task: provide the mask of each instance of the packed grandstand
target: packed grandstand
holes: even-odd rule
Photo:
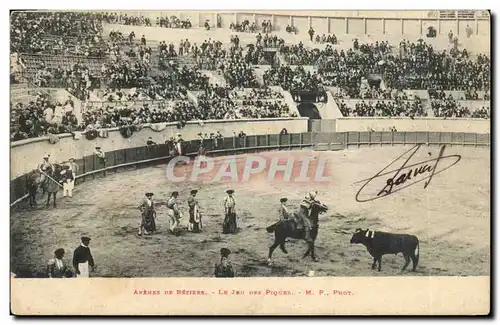
[[[435,49],[424,35],[411,41],[401,36],[398,42],[378,41],[366,42],[344,35],[344,31],[316,35],[314,29],[300,30],[291,25],[277,29],[270,20],[257,24],[248,20],[223,22],[193,22],[188,19],[154,13],[157,17],[122,13],[70,12],[14,12],[11,16],[11,141],[47,135],[151,123],[175,122],[181,125],[187,121],[204,120],[308,116],[296,108],[302,102],[326,102],[330,97],[334,101],[330,107],[345,117],[373,116],[397,117],[490,118],[490,53],[475,53],[474,49],[464,48],[456,35],[439,35],[447,45],[445,49]],[[202,41],[187,38],[168,42],[168,31],[180,34],[181,30],[200,30],[200,35],[209,35]],[[143,26],[165,29],[165,39],[151,39],[140,31]],[[109,30],[103,27],[109,24],[139,28],[135,31],[124,32],[118,28]],[[211,31],[227,27],[224,39]],[[290,33],[296,42],[290,43]]]

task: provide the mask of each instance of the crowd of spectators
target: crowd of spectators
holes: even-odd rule
[[[487,108],[483,106],[483,107],[480,108],[474,111],[471,115],[472,118],[479,118],[486,119],[490,119],[490,109]]]
[[[424,108],[420,99],[417,97],[412,101],[399,99],[393,100],[366,101],[362,100],[357,102],[353,107],[342,100],[338,104],[340,110],[343,116],[360,117],[368,117],[379,116],[390,117],[390,116],[407,117],[428,116]]]
[[[428,89],[430,88],[444,90],[468,90],[470,89],[483,90],[490,88],[490,59],[480,54],[475,61],[467,59],[467,54],[463,52],[461,56],[452,55],[445,50],[441,52],[434,50],[431,45],[427,44],[421,39],[417,43],[401,42],[398,56],[390,56],[387,60],[383,67],[384,79],[389,87],[393,87],[403,89]]]
[[[431,100],[431,107],[434,113],[434,117],[456,117],[461,118],[470,116],[470,109],[467,107],[462,105],[457,101],[452,98],[448,98],[444,100]]]
[[[315,39],[315,43],[322,44],[327,43],[335,45],[339,43],[335,34],[328,35],[324,34],[321,36],[318,34]]]
[[[276,35],[271,35],[266,33],[263,37],[261,33],[259,33],[256,37],[256,46],[260,46],[266,48],[276,48],[280,49],[284,46],[285,42],[284,39],[281,38]]]
[[[384,59],[390,50],[388,43],[384,42],[375,42],[377,43],[358,45],[356,51],[353,47],[346,51],[342,50],[338,51],[335,49],[330,52],[327,59],[322,59],[318,65],[318,72],[322,75],[325,85],[342,88],[350,98],[361,98],[360,94],[362,82],[370,73],[377,73],[381,72],[381,67]]]
[[[299,66],[295,69],[293,69],[289,66],[281,66],[279,67],[273,67],[265,72],[263,77],[265,85],[270,86],[277,85],[288,91],[300,91],[319,92],[324,91],[322,78],[315,70],[312,74],[310,71],[306,71],[303,66]]]
[[[157,17],[156,24],[156,25],[160,27],[173,28],[179,28],[188,29],[192,27],[192,24],[188,17],[185,21],[180,19],[176,16],[172,15],[169,19],[167,16],[163,17]]]
[[[26,12],[18,11],[12,13],[11,17],[10,40],[11,48],[11,53],[65,54],[72,55],[100,56],[104,55],[103,42],[98,33],[102,30],[101,21],[96,15],[91,13],[79,12]]]
[[[480,94],[475,90],[468,90],[466,91],[465,92],[465,99],[468,100],[490,100],[490,95],[488,90],[484,91],[484,93]]]
[[[49,94],[38,92],[33,99],[28,104],[18,103],[14,105],[11,102],[11,128],[10,132],[11,136],[11,141],[16,141],[29,138],[43,136],[49,134],[67,133],[78,129],[78,120],[74,113],[74,103],[70,98],[63,103],[59,102],[55,102],[51,100]]]
[[[279,92],[275,91],[268,87],[264,87],[262,88],[255,88],[245,92],[239,93],[235,91],[235,92],[232,93],[235,94],[232,99],[245,99],[243,100],[252,99],[282,99],[283,95]]]
[[[324,60],[334,54],[333,49],[329,43],[324,50],[316,49],[318,48],[310,49],[305,47],[301,41],[298,45],[284,46],[280,49],[280,54],[284,57],[285,61],[291,65],[317,65],[320,59]]]
[[[104,63],[101,70],[101,75],[108,86],[113,89],[124,88],[144,87],[148,81],[148,74],[150,71],[150,66],[147,62],[118,60],[119,61]]]
[[[242,23],[236,22],[231,22],[229,26],[229,29],[236,32],[248,32],[253,33],[257,32],[257,26],[255,22],[250,23],[249,20],[245,19]]]
[[[241,52],[237,52],[232,55],[225,60],[219,67],[223,74],[227,83],[233,88],[237,87],[240,88],[255,88],[260,87],[256,79],[255,73],[251,65],[245,62],[244,58],[242,57]]]
[[[35,85],[39,87],[49,87],[64,88],[80,100],[88,100],[90,93],[96,86],[96,78],[92,76],[87,66],[77,63],[70,68],[64,68],[60,67],[55,69],[49,69],[41,62],[39,68],[36,72],[33,79]]]

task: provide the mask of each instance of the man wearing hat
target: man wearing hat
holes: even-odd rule
[[[304,229],[305,233],[305,238],[306,242],[311,242],[312,240],[310,233],[312,229],[311,223],[308,217],[312,204],[316,202],[316,198],[317,192],[313,190],[307,193],[303,201],[301,202],[299,212],[295,214],[298,218],[297,223],[297,229]]]
[[[68,193],[69,197],[72,197],[72,191],[74,188],[74,186],[77,174],[78,174],[79,168],[78,164],[76,164],[74,158],[70,158],[68,163],[67,165],[72,174],[73,178],[71,181],[68,181]]]
[[[176,234],[176,229],[179,223],[180,215],[180,214],[177,202],[178,192],[174,191],[169,199],[168,198],[167,205],[167,214],[170,218],[171,221],[170,226],[170,231],[174,234]]]
[[[141,222],[138,235],[141,236],[144,229],[144,234],[147,235],[152,234],[156,229],[156,225],[155,220],[156,216],[155,205],[153,201],[153,193],[147,192],[149,193],[145,193],[146,198],[142,201],[138,208],[140,209],[141,213]]]
[[[48,169],[54,170],[54,168],[53,166],[49,161],[50,154],[49,156],[48,154],[44,156],[42,162],[38,165],[38,169],[43,172],[46,173],[47,173]]]
[[[67,196],[72,197],[72,191],[74,187],[74,176],[69,166],[65,165],[60,173],[61,175],[61,179],[63,186],[63,197]]]
[[[196,233],[200,232],[201,224],[201,214],[199,210],[198,200],[196,198],[197,190],[191,190],[190,195],[191,193],[191,195],[188,200],[189,212],[190,217],[189,220],[189,230],[194,232]]]
[[[92,269],[94,272],[94,260],[91,253],[89,246],[88,248],[91,238],[84,236],[81,239],[81,245],[74,250],[73,257],[73,265],[75,269],[77,277],[89,277],[89,265]]]
[[[100,159],[102,163],[105,163],[105,153],[100,149],[102,148],[98,146],[95,148],[95,152],[94,154]]]
[[[278,210],[279,221],[282,222],[288,219],[290,215],[290,214],[286,205],[286,204],[288,200],[287,198],[281,198],[280,201],[281,205]]]
[[[71,271],[68,268],[65,264],[63,260],[64,254],[65,256],[65,250],[62,248],[58,248],[54,253],[54,258],[53,258],[48,261],[47,268],[47,272],[50,278],[56,278],[71,277],[72,275]]]
[[[231,252],[229,249],[225,248],[221,248],[220,252],[221,254],[221,260],[220,264],[216,264],[214,273],[215,277],[234,277],[234,271],[230,261],[229,260],[229,255]]]
[[[76,164],[74,158],[70,158],[68,163],[69,169],[73,172],[73,176],[77,177],[75,176],[78,174],[79,168],[78,164]]]
[[[153,141],[152,137],[149,137],[146,144],[147,146],[151,146],[156,145],[156,142]]]
[[[223,233],[235,233],[237,228],[236,218],[235,205],[235,200],[233,196],[234,190],[230,189],[226,191],[227,195],[224,199],[224,212],[225,218],[223,224]]]
[[[183,153],[183,145],[184,139],[183,141],[181,133],[180,133],[177,134],[177,139],[175,141],[175,146],[177,153],[177,155],[182,155]]]

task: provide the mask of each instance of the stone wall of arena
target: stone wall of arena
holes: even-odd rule
[[[232,137],[233,133],[243,131],[248,135],[279,134],[284,127],[290,133],[300,133],[307,132],[307,118],[290,118],[284,119],[235,120],[204,121],[202,125],[197,122],[189,122],[180,130],[175,123],[169,123],[163,131],[159,132],[146,128],[134,133],[130,138],[124,138],[117,129],[110,129],[107,138],[100,138],[90,141],[83,136],[78,140],[74,140],[71,134],[60,135],[58,143],[52,144],[48,141],[48,137],[22,140],[11,143],[11,163],[10,180],[16,178],[34,169],[45,154],[50,154],[52,163],[66,161],[71,157],[78,159],[93,154],[95,147],[100,146],[106,152],[122,149],[139,147],[145,145],[148,137],[152,137],[154,142],[161,143],[180,132],[185,141],[198,138],[198,133],[209,134],[219,132],[226,137]]]
[[[218,16],[221,22],[222,28],[227,29],[231,22],[240,22],[248,20],[260,26],[263,21],[272,21],[274,32],[284,32],[287,25],[294,25],[298,30],[300,34],[307,38],[307,32],[312,26],[317,34],[334,33],[339,37],[344,34],[354,35],[361,38],[365,36],[374,37],[379,41],[387,40],[393,42],[402,36],[412,41],[425,36],[428,27],[432,26],[437,30],[438,38],[426,38],[426,42],[431,43],[436,49],[439,42],[439,36],[446,37],[450,31],[459,36],[462,47],[473,48],[475,52],[490,53],[490,17],[485,17],[469,19],[457,18],[448,18],[444,19],[436,18],[427,11],[286,11],[267,12],[263,11],[245,12],[185,11],[155,11],[153,12],[137,12],[137,14],[148,16],[156,23],[156,17],[163,15],[180,17],[180,19],[189,19],[195,27],[202,27],[205,21],[209,20],[211,25],[215,26]],[[118,29],[125,33],[132,31],[137,35],[145,34],[148,39],[178,41],[187,37],[191,39],[202,36],[201,32],[207,38],[217,39],[216,35],[217,29],[206,31],[197,29],[185,30],[179,30],[174,33],[168,33],[162,28],[135,26],[113,25],[106,25],[103,32],[107,35],[111,29]],[[473,31],[471,38],[465,38],[467,25],[471,27]]]

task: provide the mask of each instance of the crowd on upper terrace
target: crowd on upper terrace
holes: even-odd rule
[[[10,49],[11,53],[59,54],[70,55],[99,56],[103,56],[105,52],[105,47],[99,33],[101,29],[101,20],[97,14],[78,12],[13,12],[11,16],[10,41],[11,46]]]

